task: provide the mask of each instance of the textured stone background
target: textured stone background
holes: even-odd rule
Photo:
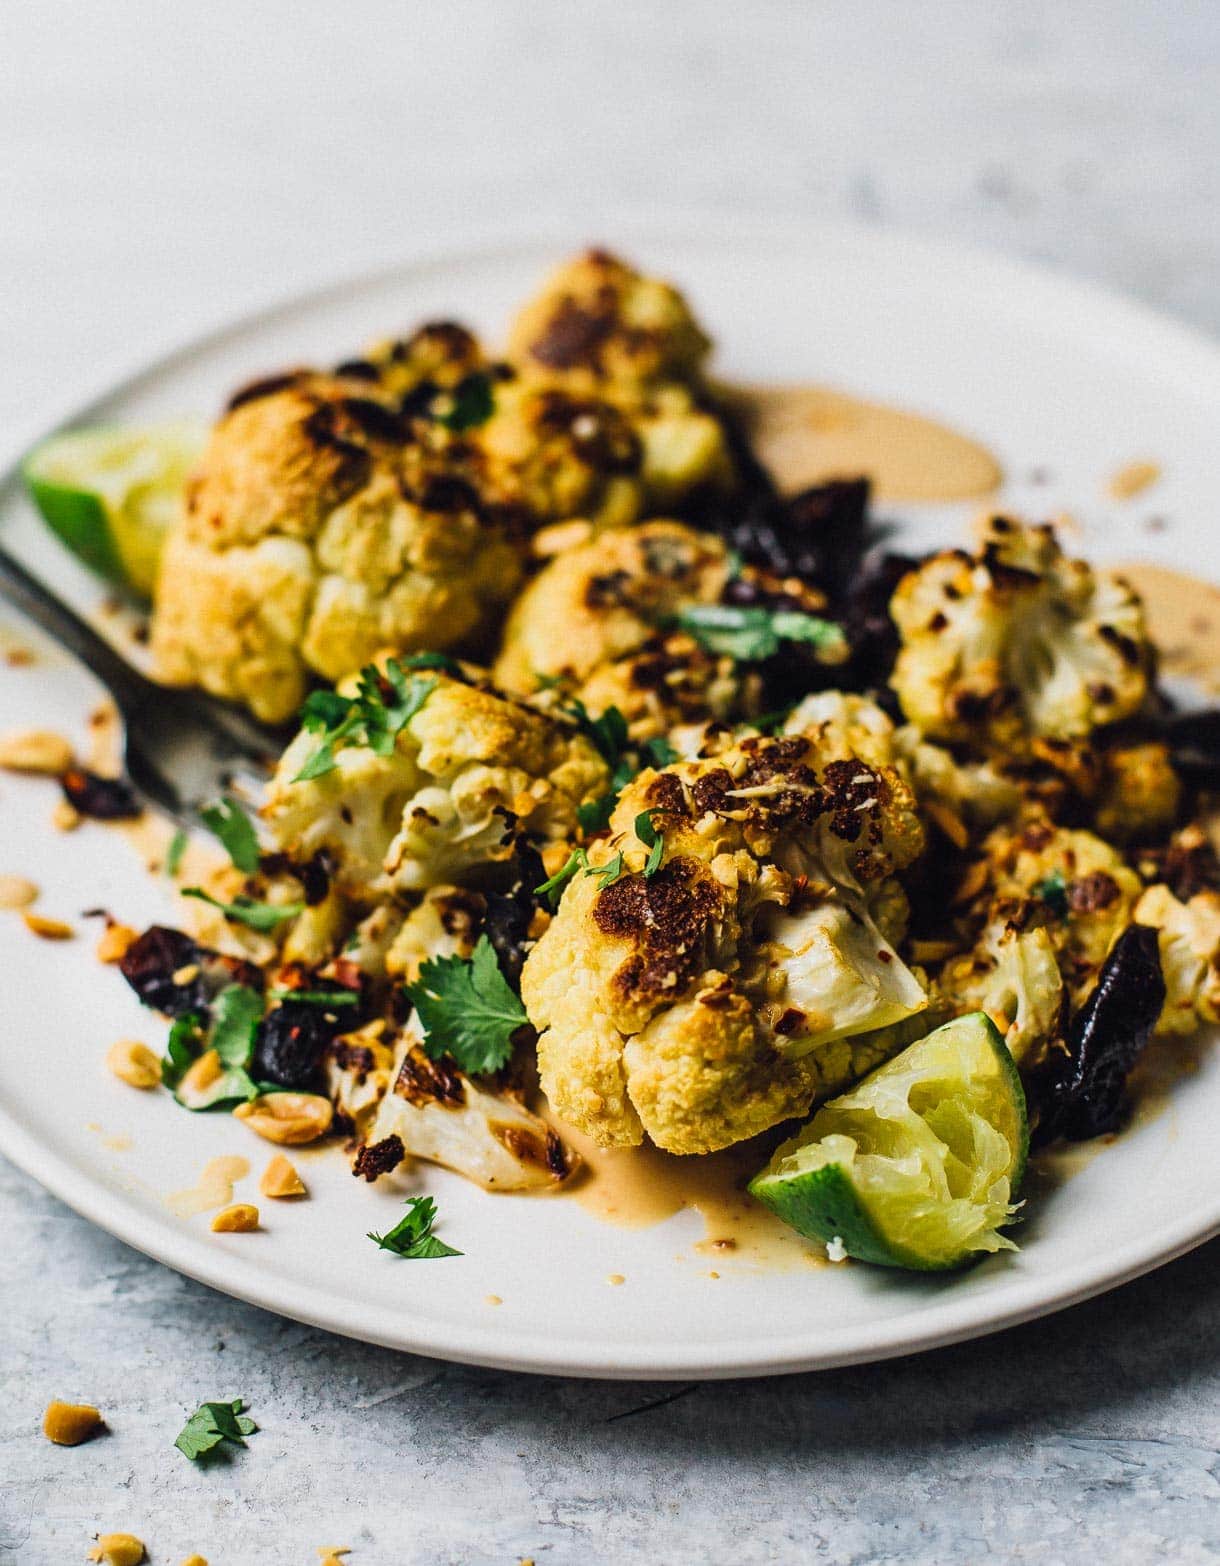
[[[1214,331],[1220,328],[1220,13],[1215,5],[1108,0],[713,4],[480,0],[335,6],[220,0],[192,9],[147,1],[10,4],[0,12],[0,428],[14,438],[100,373],[289,289],[396,258],[462,224],[538,212],[582,215],[594,237],[613,207],[674,205],[835,217],[934,233],[1040,260],[1133,292]],[[352,1545],[352,1566],[434,1563],[767,1562],[1200,1562],[1220,1560],[1220,1245],[1049,1322],[911,1361],[792,1379],[685,1388],[538,1380],[435,1364],[348,1343],[244,1307],[177,1277],[88,1226],[6,1167],[0,1175],[0,1351],[6,1410],[0,1425],[0,1561],[53,1566],[80,1560],[97,1525],[140,1531],[163,1566],[198,1548],[216,1566],[295,1566],[327,1542]],[[202,1386],[247,1394],[264,1431],[234,1465],[199,1473],[167,1449],[185,1399]],[[46,1396],[70,1386],[110,1410],[115,1433],[81,1452],[51,1450],[35,1432]]]

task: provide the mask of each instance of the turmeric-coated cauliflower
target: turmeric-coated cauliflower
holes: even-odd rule
[[[1151,656],[1140,599],[1121,578],[1095,573],[1085,562],[1064,557],[1050,526],[1025,527],[999,516],[987,520],[979,553],[950,550],[933,556],[902,579],[889,607],[902,643],[890,680],[907,716],[928,737],[1020,754],[1033,736],[1073,738],[1137,712],[1149,691]]]
[[[881,1030],[923,1008],[925,994],[878,926],[900,926],[906,904],[892,877],[919,854],[924,840],[911,795],[896,772],[852,757],[826,758],[806,735],[769,739],[755,735],[714,756],[643,773],[624,790],[610,824],[610,838],[596,842],[564,891],[558,913],[524,965],[521,996],[537,1029],[542,1083],[555,1112],[605,1145],[632,1145],[646,1134],[669,1151],[694,1154],[724,1147],[809,1108],[816,1095],[844,1084],[863,1064],[853,1036]],[[877,1039],[860,1046],[876,1064]]]
[[[335,886],[366,898],[418,890],[462,878],[478,868],[509,859],[518,830],[544,840],[567,839],[575,830],[577,806],[604,794],[610,781],[607,766],[587,738],[571,727],[483,687],[466,683],[445,672],[413,674],[414,697],[423,699],[385,752],[345,738],[333,746],[333,765],[318,773],[315,760],[324,738],[306,728],[289,745],[268,788],[263,814],[275,845],[299,864],[325,850]]]

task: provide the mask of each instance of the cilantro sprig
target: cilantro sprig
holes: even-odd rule
[[[182,888],[182,896],[205,902],[220,911],[227,921],[241,924],[257,932],[268,933],[284,921],[297,917],[303,910],[304,904],[300,902],[275,905],[261,902],[245,894],[238,894],[231,903],[225,903],[198,887]]]
[[[484,372],[476,371],[465,376],[449,394],[438,402],[442,404],[438,410],[435,404],[431,414],[436,422],[457,433],[482,425],[490,418],[494,410],[494,401],[491,378]]]
[[[673,625],[688,632],[706,651],[742,662],[757,662],[773,657],[785,642],[803,643],[823,652],[845,654],[848,646],[841,626],[823,618],[798,611],[751,606],[705,604],[685,607],[672,620]]]
[[[592,718],[582,701],[574,697],[565,705],[565,710],[598,751],[611,771],[610,791],[577,808],[577,820],[586,837],[595,835],[607,826],[622,790],[638,773],[648,767],[660,769],[678,760],[678,753],[666,738],[660,736],[637,743],[630,742],[627,721],[616,706],[609,707],[596,719]]]
[[[382,671],[370,664],[359,672],[356,695],[348,698],[335,691],[312,691],[301,710],[301,727],[319,736],[319,743],[292,781],[308,781],[329,773],[336,767],[336,751],[344,745],[366,746],[382,757],[391,755],[398,734],[420,710],[437,685],[437,680],[412,672],[410,660],[390,659]],[[417,656],[419,667],[440,668],[440,655],[426,654]]]
[[[222,990],[212,1004],[211,1023],[206,1029],[198,1013],[189,1013],[173,1021],[161,1066],[163,1084],[172,1089],[179,1103],[197,1112],[255,1098],[260,1091],[249,1072],[263,1012],[263,998],[255,989],[235,983]],[[188,1104],[179,1095],[180,1084],[190,1066],[208,1049],[215,1050],[223,1070],[202,1097]]]
[[[533,889],[535,895],[544,896],[552,909],[557,907],[565,887],[581,869],[585,875],[599,878],[599,886],[603,889],[621,876],[624,868],[624,857],[620,849],[603,866],[590,865],[585,849],[577,846],[562,867],[544,882]]]
[[[653,810],[646,810],[636,816],[634,824],[635,835],[650,850],[643,871],[645,879],[650,879],[660,867],[664,850],[664,840],[653,824]]]
[[[207,828],[222,843],[235,867],[247,874],[252,874],[258,870],[261,850],[254,827],[241,805],[231,796],[226,795],[217,804],[200,809],[200,817]]]
[[[383,1235],[371,1231],[367,1234],[382,1250],[387,1250],[404,1259],[436,1259],[464,1254],[440,1240],[432,1232],[436,1217],[435,1201],[429,1196],[407,1198],[407,1211],[395,1226]]]
[[[1062,871],[1055,869],[1032,887],[1033,894],[1049,907],[1057,918],[1065,918],[1069,910],[1066,880]]]
[[[429,959],[422,963],[416,981],[404,988],[418,1015],[425,1053],[435,1060],[446,1054],[452,1057],[462,1071],[474,1075],[498,1071],[511,1057],[515,1034],[529,1022],[524,1007],[503,976],[494,948],[485,934],[480,936],[470,959],[452,956]]]
[[[258,1425],[243,1413],[246,1404],[241,1397],[228,1402],[207,1402],[200,1405],[189,1417],[174,1444],[190,1461],[198,1461],[225,1442],[244,1447],[248,1436],[258,1431]]]
[[[165,872],[171,879],[176,877],[189,842],[188,835],[184,829],[178,828],[169,842],[165,863]]]

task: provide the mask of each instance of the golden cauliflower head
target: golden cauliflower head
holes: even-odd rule
[[[1050,526],[1024,527],[999,516],[986,522],[978,554],[955,550],[935,554],[901,581],[890,606],[902,645],[890,680],[908,718],[928,737],[985,748],[1022,751],[1032,737],[1074,738],[1137,712],[1148,693],[1152,660],[1140,600],[1122,579],[1095,573],[1085,562],[1064,557]]]
[[[607,792],[608,768],[589,741],[571,727],[484,688],[441,673],[413,675],[423,702],[396,735],[387,755],[366,744],[343,742],[334,748],[333,767],[308,777],[320,743],[318,733],[305,729],[289,744],[269,786],[263,810],[275,846],[301,865],[323,850],[333,866],[333,886],[356,897],[379,898],[391,893],[409,893],[463,878],[510,857],[518,831],[545,841],[569,838],[575,831],[577,807]]]
[[[724,1147],[808,1109],[817,1094],[845,1083],[878,1042],[855,1040],[921,1010],[924,992],[880,930],[874,912],[896,939],[905,905],[892,876],[921,852],[923,837],[910,794],[896,772],[852,758],[826,759],[808,737],[749,737],[718,756],[642,773],[622,794],[609,828],[565,889],[557,915],[525,962],[521,994],[539,1037],[541,1081],[555,1112],[605,1145],[631,1145],[648,1136],[672,1152],[697,1153]]]
[[[510,330],[510,355],[526,373],[564,384],[577,391],[589,391],[611,381],[630,389],[642,389],[663,381],[696,381],[711,345],[679,292],[667,283],[644,276],[605,251],[592,250],[558,268],[539,295],[524,306]]]

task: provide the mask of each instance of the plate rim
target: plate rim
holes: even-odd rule
[[[633,1344],[629,1353],[597,1340],[568,1340],[560,1354],[541,1332],[430,1324],[426,1333],[412,1332],[408,1316],[394,1332],[378,1322],[383,1310],[284,1278],[188,1230],[161,1225],[143,1238],[144,1215],[105,1179],[89,1175],[23,1127],[0,1100],[0,1151],[49,1192],[98,1227],[179,1273],[251,1305],[354,1339],[419,1355],[511,1371],[608,1379],[657,1380],[719,1379],[826,1369],[918,1353],[1007,1329],[1105,1293],[1184,1254],[1220,1234],[1220,1195],[1194,1207],[1153,1239],[1130,1241],[1100,1273],[1096,1259],[1057,1270],[1051,1278],[1015,1279],[998,1310],[987,1293],[954,1294],[887,1321],[827,1333],[813,1346],[807,1334],[769,1340],[756,1352],[739,1342],[715,1364],[711,1345]],[[262,325],[445,262],[488,260],[511,249],[588,245],[588,229],[614,233],[616,245],[739,239],[742,219],[697,209],[634,210],[585,221],[572,217],[455,228],[393,262],[280,295],[153,353],[101,369],[66,415],[40,410],[16,444],[5,440],[0,492],[20,483],[21,459],[36,441],[87,419],[101,402],[135,393],[139,387]],[[749,217],[752,233],[773,236],[777,243],[883,251],[969,279],[972,288],[1020,288],[1024,300],[1081,334],[1120,330],[1125,351],[1201,381],[1200,394],[1220,394],[1220,344],[1207,333],[1113,290],[1024,261],[895,229],[877,230],[857,224],[761,214]]]

